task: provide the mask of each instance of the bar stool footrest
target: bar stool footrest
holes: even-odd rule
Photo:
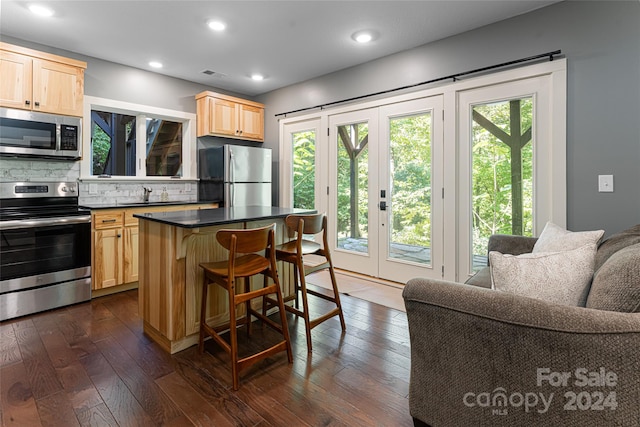
[[[252,309],[251,310],[251,314],[262,321],[275,330],[279,332],[282,332],[283,330],[281,325],[277,323],[262,314]]]
[[[237,360],[237,366],[239,372],[263,359],[280,352],[287,350],[287,341],[281,341],[273,346],[266,349],[258,353]]]
[[[326,300],[335,303],[336,301],[335,295],[334,297],[333,297],[320,293],[314,290],[308,289],[307,288],[307,293]]]

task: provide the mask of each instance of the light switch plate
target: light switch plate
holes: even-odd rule
[[[90,183],[89,186],[89,194],[97,194],[98,192],[97,188],[97,184],[95,183]]]
[[[598,191],[601,192],[614,192],[613,175],[599,175],[598,178]]]
[[[191,192],[191,183],[185,183],[185,192]]]

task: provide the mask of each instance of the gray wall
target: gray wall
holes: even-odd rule
[[[196,109],[195,95],[203,91],[208,90],[249,99],[247,96],[204,85],[170,77],[144,70],[130,67],[103,60],[10,37],[2,35],[2,41],[13,44],[87,62],[87,68],[85,72],[85,95],[99,97],[133,103],[187,112],[195,114]]]
[[[265,94],[255,99],[266,104],[266,144],[278,151],[278,122],[275,114],[402,86],[559,49],[566,55],[568,64],[567,134],[568,228],[574,230],[603,228],[610,234],[640,222],[640,3],[636,1],[627,2],[565,1],[536,11],[355,67]],[[597,178],[598,174],[614,174],[615,193],[597,193]]]
[[[393,88],[549,51],[561,49],[568,62],[567,139],[568,207],[568,227],[573,230],[603,228],[609,234],[640,222],[640,27],[640,3],[636,1],[565,1],[536,11],[365,64],[252,98],[266,104],[266,146],[274,149],[274,159],[278,158],[278,122],[274,114]],[[203,90],[211,90],[251,99],[245,96],[181,80],[3,36],[3,41],[87,61],[85,93],[89,95],[195,113],[194,95]],[[597,174],[614,174],[615,193],[597,193]],[[230,140],[218,138],[200,138],[198,146],[217,145]],[[273,201],[277,203],[277,176],[278,164],[274,164],[274,190]]]

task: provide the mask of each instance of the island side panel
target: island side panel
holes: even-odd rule
[[[276,223],[276,244],[282,243],[285,238],[286,232],[283,219],[243,222],[191,229],[147,220],[140,220],[139,266],[139,295],[140,313],[144,323],[144,331],[166,351],[172,353],[188,348],[198,342],[203,271],[199,263],[227,260],[228,252],[215,240],[216,233],[221,229],[254,228]],[[222,288],[213,284],[209,287],[207,307],[207,323],[214,327],[228,323],[229,315],[228,293]],[[279,262],[277,268],[284,296],[293,294],[293,269],[290,264]],[[257,277],[252,279],[252,288],[262,287],[263,283],[262,277]],[[239,317],[245,316],[244,306],[239,306],[235,314]],[[253,303],[255,308],[259,308],[261,300],[257,299]]]
[[[184,334],[185,327],[184,322],[185,299],[184,272],[184,260],[180,260],[177,256],[177,249],[178,243],[184,236],[184,231],[172,226],[150,221],[142,220],[140,224],[139,261],[140,268],[139,283],[140,312],[145,324],[145,331],[154,337],[158,333],[168,341],[160,343],[163,347]],[[154,330],[147,331],[149,326]]]

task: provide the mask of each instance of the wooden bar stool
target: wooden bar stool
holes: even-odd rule
[[[289,231],[289,236],[296,238],[276,247],[276,259],[294,264],[294,272],[295,294],[285,299],[286,302],[295,299],[295,308],[285,304],[285,309],[304,319],[308,352],[312,352],[311,331],[317,325],[334,316],[339,316],[342,330],[346,329],[339,293],[327,240],[327,219],[325,214],[317,214],[313,215],[290,215],[286,217],[285,222]],[[307,290],[305,276],[311,273],[328,268],[333,289],[333,296],[328,296],[313,290]],[[307,294],[319,297],[334,303],[336,307],[327,313],[315,319],[310,319]],[[317,255],[325,258],[324,262],[313,266],[304,264],[304,255]],[[322,246],[314,241],[305,239],[303,235],[316,235],[322,232]],[[300,293],[302,300],[302,310],[300,309],[298,297]],[[274,305],[276,301],[267,298],[269,305]]]
[[[220,245],[229,250],[228,261],[201,263],[204,272],[200,321],[199,352],[204,352],[204,338],[207,333],[230,355],[234,390],[238,389],[240,371],[267,357],[286,349],[289,363],[293,363],[293,359],[282,294],[277,273],[274,243],[275,239],[275,224],[262,228],[242,230],[234,229],[217,231],[216,238]],[[255,316],[283,335],[283,340],[268,348],[247,357],[239,358],[238,352],[236,306],[245,304],[246,316],[243,322],[246,326],[249,335],[251,327],[251,315]],[[212,282],[228,290],[230,324],[213,329],[206,322],[207,289]],[[271,294],[277,295],[274,303],[279,307],[281,325],[266,317],[266,313],[256,312],[251,306],[251,299],[265,296]],[[265,275],[265,287],[251,291],[250,277],[259,274]],[[223,339],[219,333],[229,328],[229,342]],[[239,278],[244,278],[244,288],[240,287]],[[267,286],[267,277],[272,278],[273,284]],[[255,253],[265,250],[265,256]]]

